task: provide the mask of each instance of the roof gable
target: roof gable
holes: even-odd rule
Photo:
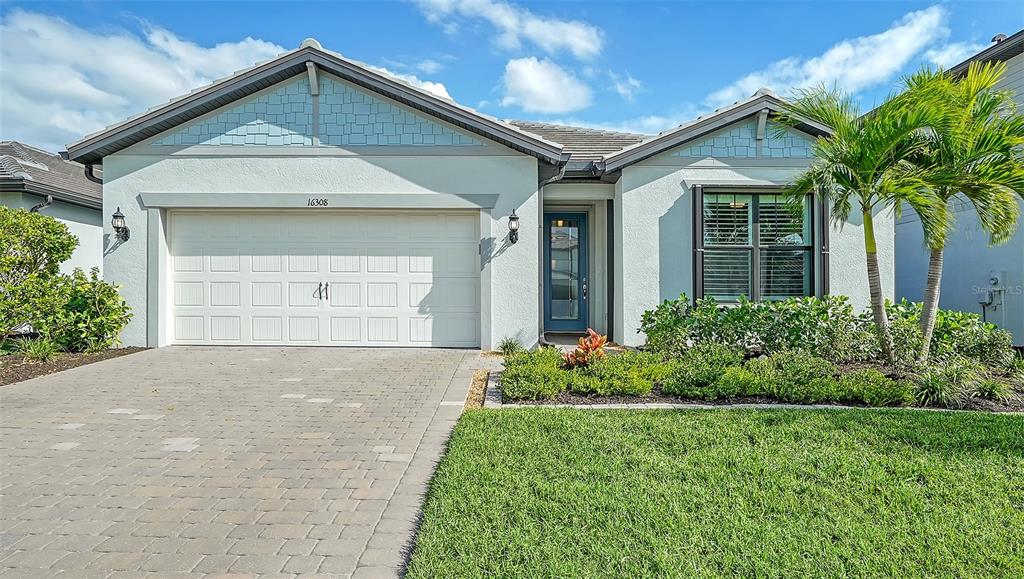
[[[806,134],[784,127],[778,123],[768,120],[762,134],[762,139],[758,139],[758,121],[756,115],[727,126],[701,139],[685,143],[670,152],[671,156],[693,158],[809,158],[813,156],[813,139]]]
[[[748,123],[755,118],[755,140],[760,135],[763,139],[776,138],[768,128],[770,114],[784,111],[785,102],[774,96],[769,90],[763,89],[749,98],[718,110],[710,115],[702,117],[610,155],[605,158],[605,172],[610,173],[682,145],[699,146],[695,153],[701,155],[706,143],[702,141],[692,142],[710,136],[714,139],[717,131],[741,121]],[[788,135],[771,144],[783,152],[777,155],[797,154],[802,144],[791,139]],[[830,130],[824,126],[807,120],[797,128],[809,136],[821,136],[830,134]],[[732,151],[722,150],[718,153],[726,156],[731,152],[745,156],[751,153],[745,149],[741,151],[738,142],[727,139],[719,142],[719,148],[732,147]],[[759,130],[762,116],[764,120],[764,131]],[[713,157],[715,144],[713,139],[711,143]],[[745,141],[743,147],[750,147]],[[746,139],[737,135],[737,139]]]
[[[85,138],[68,146],[69,158],[84,163],[98,163],[105,156],[164,132],[286,80],[307,72],[310,65],[317,70],[332,74],[346,81],[460,128],[549,163],[560,163],[567,159],[560,145],[512,126],[373,70],[362,64],[324,50],[314,41],[305,41],[300,48],[270,61],[242,71]]]

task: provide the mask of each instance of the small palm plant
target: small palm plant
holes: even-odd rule
[[[928,230],[941,228],[944,213],[935,209],[935,197],[924,180],[923,172],[909,161],[913,156],[924,151],[930,143],[923,132],[941,120],[937,107],[920,106],[921,102],[912,102],[903,95],[890,96],[884,103],[869,114],[863,116],[850,95],[821,87],[799,91],[779,119],[784,126],[796,126],[810,121],[831,128],[832,134],[815,142],[814,149],[815,162],[789,185],[787,193],[799,200],[812,193],[829,205],[831,217],[836,224],[846,225],[853,214],[861,221],[865,247],[867,277],[873,319],[885,361],[891,365],[895,363],[893,339],[884,305],[874,225],[875,215],[885,210],[899,212],[905,203],[922,216],[922,222]]]
[[[965,200],[973,209],[983,230],[989,235],[991,244],[1004,243],[1014,235],[1018,219],[1018,196],[1024,196],[1024,115],[1018,114],[1011,93],[996,88],[1006,69],[1005,63],[975,64],[971,65],[963,77],[955,79],[941,71],[922,71],[906,79],[906,95],[910,101],[925,107],[937,107],[942,119],[925,133],[929,146],[916,154],[913,163],[925,171],[925,180],[939,201],[935,208],[944,213],[944,227],[926,230],[925,241],[930,252],[922,315],[920,321],[923,338],[918,358],[922,362],[927,361],[939,305],[944,250],[956,213],[953,206],[956,199]]]

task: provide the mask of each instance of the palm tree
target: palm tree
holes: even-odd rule
[[[1006,64],[1001,63],[972,64],[963,78],[955,79],[941,71],[924,70],[905,80],[907,99],[923,106],[938,106],[943,119],[926,133],[929,143],[928,148],[915,156],[914,163],[926,172],[925,179],[939,201],[938,209],[945,213],[943,229],[927,231],[925,238],[930,254],[923,308],[920,322],[923,339],[918,358],[922,362],[927,361],[939,303],[944,250],[954,219],[953,199],[966,200],[974,210],[983,229],[989,235],[991,244],[1003,243],[1011,238],[1016,228],[1019,210],[1017,196],[1024,196],[1024,162],[1020,147],[1024,142],[1024,116],[1017,113],[1010,92],[996,90],[997,83],[1006,71]]]
[[[851,97],[838,91],[819,87],[798,92],[779,119],[784,126],[794,126],[810,120],[830,128],[833,134],[817,141],[814,146],[815,162],[791,183],[787,192],[797,199],[813,193],[830,206],[833,223],[845,224],[853,212],[858,212],[862,220],[871,308],[884,360],[891,365],[895,364],[894,346],[883,298],[874,227],[874,214],[882,210],[900,211],[903,204],[907,204],[922,216],[922,221],[929,230],[942,228],[943,213],[934,210],[934,195],[923,179],[923,172],[908,160],[926,149],[929,143],[923,131],[938,121],[937,107],[912,106],[904,95],[893,95],[868,115],[862,115]]]

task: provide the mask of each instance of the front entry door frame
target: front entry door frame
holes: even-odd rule
[[[544,212],[544,238],[543,242],[544,268],[544,332],[584,332],[589,326],[589,263],[588,248],[589,244],[588,229],[588,213],[571,211]],[[573,220],[577,222],[579,235],[577,263],[578,267],[575,283],[575,295],[580,298],[577,308],[578,316],[574,320],[552,319],[552,279],[551,236],[552,221],[558,219]]]

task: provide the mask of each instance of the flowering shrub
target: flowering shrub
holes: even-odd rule
[[[567,368],[573,368],[589,365],[592,361],[605,357],[604,347],[607,342],[607,337],[599,334],[592,329],[588,328],[586,336],[579,338],[577,350],[563,354],[563,365]]]

